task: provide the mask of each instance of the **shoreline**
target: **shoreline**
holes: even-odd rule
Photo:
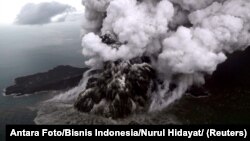
[[[32,75],[23,76],[15,78],[15,82],[14,85],[9,86],[3,89],[3,96],[17,96],[30,95],[34,94],[38,92],[51,91],[60,91],[67,90],[74,87],[78,85],[82,78],[84,73],[89,69],[87,68],[80,68],[69,66],[70,65],[65,66],[59,65],[54,68],[49,70],[45,72],[32,74]]]

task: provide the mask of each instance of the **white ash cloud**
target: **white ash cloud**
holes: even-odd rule
[[[182,96],[190,86],[204,84],[204,76],[208,74],[212,74],[216,69],[218,65],[226,60],[226,54],[231,53],[237,50],[243,50],[250,45],[250,0],[178,0],[105,0],[83,0],[83,3],[86,7],[85,16],[83,20],[82,32],[83,36],[82,43],[84,55],[91,58],[86,64],[95,67],[101,62],[110,60],[125,59],[147,55],[152,57],[154,63],[152,64],[158,73],[158,77],[164,80],[164,87],[159,91],[152,94],[153,101],[151,106],[151,110],[159,109],[168,105]],[[108,45],[101,42],[101,38],[98,36],[106,33],[110,33],[116,36],[118,41],[123,43],[117,50]],[[169,92],[169,86],[172,82],[178,86],[173,90]]]
[[[51,22],[53,17],[57,16],[58,15],[72,11],[76,10],[75,9],[69,5],[56,2],[46,2],[37,4],[30,3],[26,4],[21,10],[19,14],[18,14],[16,18],[16,22],[17,24],[26,25],[33,25],[46,24]]]

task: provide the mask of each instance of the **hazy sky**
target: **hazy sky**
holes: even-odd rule
[[[79,62],[83,62],[81,51],[82,50],[81,43],[81,17],[84,12],[84,7],[81,3],[81,0],[0,0],[0,75],[4,68],[7,69],[14,69],[18,66],[24,69],[30,69],[31,64],[42,63],[41,66],[49,62],[57,62],[52,65],[64,64],[73,65],[81,64]],[[63,14],[64,10],[64,4],[67,7],[74,7],[75,11],[71,11],[66,14],[66,18],[63,20],[53,21],[53,16]],[[49,60],[42,61],[47,58]]]
[[[12,69],[19,65],[21,69],[21,67],[30,66],[30,61],[37,62],[41,62],[46,64],[46,61],[41,61],[47,58],[51,61],[54,61],[58,63],[53,65],[64,64],[74,65],[76,61],[82,62],[81,47],[81,39],[80,35],[81,25],[81,17],[84,11],[84,7],[81,3],[81,0],[5,0],[0,0],[0,76],[3,68],[13,67]],[[51,17],[64,12],[64,9],[62,5],[66,5],[66,7],[74,7],[76,11],[68,13],[66,18],[60,22],[54,21],[50,22]],[[35,56],[35,58],[30,59],[30,56]],[[55,54],[51,55],[52,51]],[[52,58],[46,56],[53,56]],[[62,8],[60,11],[60,6]],[[23,60],[21,62],[18,60]],[[29,67],[26,69],[30,69]]]
[[[81,0],[0,0],[0,24],[10,24],[14,22],[16,18],[16,17],[21,10],[23,6],[27,4],[28,3],[33,3],[37,4],[43,2],[50,2],[55,1],[63,4],[67,4],[77,9],[77,11],[83,11],[84,9],[84,8],[81,4]]]

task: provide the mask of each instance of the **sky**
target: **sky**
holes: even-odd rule
[[[4,68],[9,67],[25,66],[25,64],[29,64],[30,59],[26,59],[32,56],[41,56],[40,58],[32,59],[35,62],[45,62],[43,60],[47,58],[46,56],[52,52],[59,55],[51,55],[55,57],[49,61],[60,60],[56,62],[62,63],[62,64],[66,62],[67,64],[71,65],[78,64],[73,62],[82,61],[79,57],[82,57],[81,50],[82,52],[81,41],[81,21],[84,11],[84,7],[81,3],[81,0],[12,0],[0,0],[0,71]],[[61,14],[65,14],[65,11],[67,15],[60,21],[53,21],[53,17]],[[76,11],[67,11],[68,7],[73,7]],[[74,56],[78,56],[78,58],[73,61]],[[23,62],[18,61],[23,59]],[[67,63],[71,60],[71,63]],[[31,69],[28,66],[27,69]],[[26,54],[31,53],[28,55]],[[9,58],[7,57],[12,56]]]
[[[76,65],[82,62],[81,32],[82,17],[85,9],[80,0],[0,0],[0,77],[1,75],[1,71],[4,68],[21,66],[25,69],[29,70],[31,68],[25,66],[29,66],[30,56],[36,56],[36,58],[31,59],[34,62],[47,62],[45,61],[41,61],[47,58],[48,54],[54,53],[53,58],[49,62],[57,61],[61,64]],[[54,21],[53,18],[61,15],[62,19]],[[74,8],[75,10],[69,12],[67,8]],[[66,13],[65,17],[62,16]],[[24,60],[21,63],[20,60]]]
[[[23,6],[24,6],[29,3],[34,3],[36,4],[44,2],[50,2],[55,1],[60,3],[69,5],[73,7],[78,11],[82,12],[84,9],[84,8],[81,3],[81,0],[0,0],[0,24],[10,24],[14,23],[15,20],[17,16],[20,12]]]

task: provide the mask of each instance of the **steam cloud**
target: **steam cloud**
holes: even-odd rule
[[[30,25],[43,24],[50,23],[53,17],[68,11],[72,11],[73,9],[74,8],[68,5],[55,2],[45,2],[43,3],[36,4],[30,3],[25,5],[22,9],[18,15],[16,19],[16,23],[19,24],[26,25]]]
[[[98,67],[103,61],[113,61],[119,59],[129,59],[146,55],[151,57],[152,65],[157,72],[158,77],[165,82],[160,86],[158,91],[152,94],[152,102],[150,110],[160,109],[167,106],[182,96],[188,89],[191,85],[201,85],[205,83],[204,76],[208,74],[212,74],[216,69],[218,65],[226,60],[226,54],[231,53],[237,50],[243,50],[250,45],[250,0],[82,0],[86,8],[82,31],[83,35],[82,41],[83,51],[84,55],[91,58],[85,63],[94,68]],[[115,48],[103,43],[100,36],[107,33],[114,35],[122,44],[119,48]],[[175,84],[176,88],[170,91],[170,84]]]

